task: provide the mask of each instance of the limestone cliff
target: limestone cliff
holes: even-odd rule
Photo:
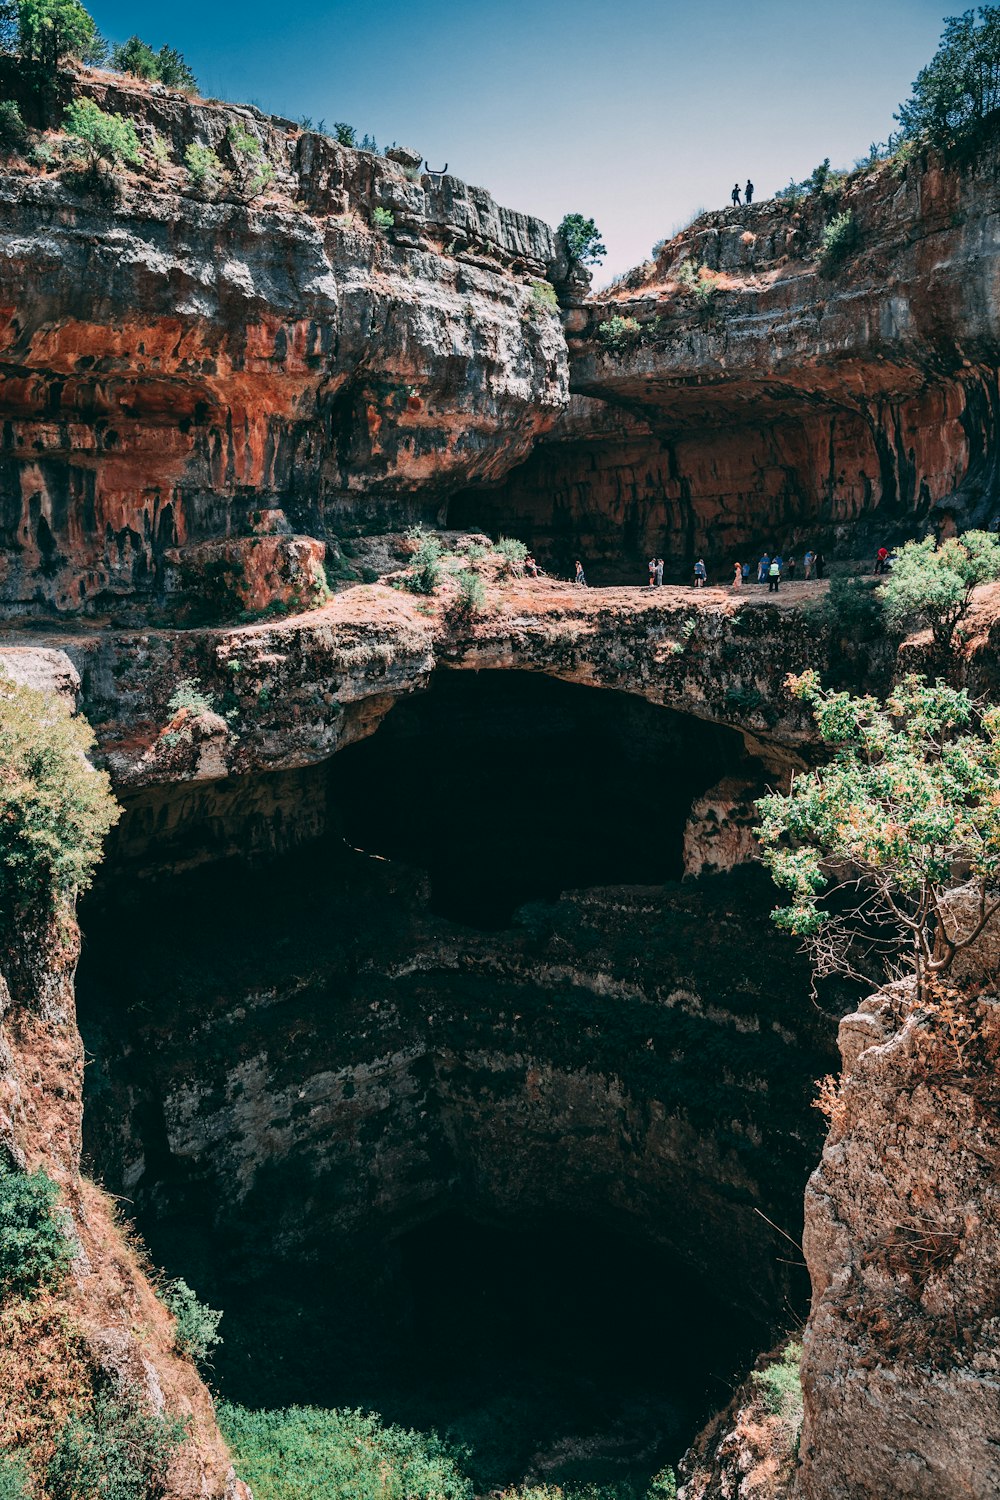
[[[251,530],[253,513],[277,507],[315,536],[388,517],[433,517],[456,485],[503,475],[567,401],[566,347],[557,314],[532,291],[555,255],[551,231],[539,221],[499,208],[486,193],[447,177],[410,180],[397,163],[236,106],[194,102],[101,73],[74,80],[73,90],[135,120],[143,140],[165,143],[169,162],[144,173],[124,172],[111,192],[98,193],[65,170],[39,173],[9,161],[0,174],[0,359],[4,376],[0,392],[0,540],[5,560],[0,595],[10,607],[39,602],[72,611],[163,588],[167,552]],[[277,174],[266,196],[243,202],[234,194],[207,202],[188,187],[182,156],[190,144],[226,148],[234,125],[249,133]],[[390,215],[391,228],[377,226],[374,210]]]
[[[890,166],[857,176],[834,201],[810,197],[706,214],[661,247],[658,257],[597,297],[577,301],[566,317],[573,399],[567,412],[495,494],[459,496],[449,512],[455,522],[504,523],[529,531],[544,554],[564,558],[581,549],[602,581],[638,580],[651,551],[685,579],[700,554],[727,580],[734,560],[765,549],[800,555],[810,545],[855,557],[888,537],[903,538],[928,521],[984,525],[995,517],[998,332],[995,287],[997,257],[994,156],[987,154],[973,167],[961,171],[932,158],[916,158],[898,173]],[[853,215],[856,248],[824,271],[819,255],[823,225],[836,211]],[[680,276],[684,264],[707,277],[698,297]]]

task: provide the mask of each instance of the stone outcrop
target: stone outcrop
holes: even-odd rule
[[[410,180],[399,164],[247,109],[186,99],[104,74],[76,78],[73,90],[134,119],[148,145],[155,133],[170,153],[167,166],[121,176],[114,190],[103,194],[65,172],[38,174],[13,161],[0,176],[0,262],[4,267],[0,330],[2,450],[0,454],[0,598],[10,607],[43,604],[66,612],[159,593],[177,550],[251,533],[255,511],[283,507],[297,530],[317,537],[394,517],[433,517],[456,485],[502,477],[566,403],[566,349],[558,315],[532,291],[555,253],[550,229],[538,221],[497,207],[487,194],[450,178]],[[233,191],[206,202],[188,188],[182,153],[192,144],[217,147],[232,167],[229,131],[248,132],[277,173],[267,195],[245,202]],[[376,208],[393,217],[385,230],[373,218]]]
[[[540,555],[565,562],[581,551],[600,582],[640,579],[649,553],[664,555],[674,576],[686,577],[701,554],[715,575],[727,580],[734,560],[777,547],[787,556],[821,544],[830,555],[856,556],[929,523],[988,525],[996,516],[998,332],[994,291],[996,180],[990,155],[961,172],[934,159],[915,159],[898,175],[888,166],[854,179],[836,198],[767,203],[702,216],[662,248],[657,259],[602,294],[576,304],[567,317],[573,402],[528,460],[492,495],[460,495],[449,510],[454,524],[505,525],[531,537]],[[824,273],[818,262],[822,229],[835,212],[852,213],[858,231],[854,251]],[[709,273],[711,294],[699,300],[678,278],[684,261]],[[610,345],[600,332],[615,318],[632,320]]]
[[[992,971],[979,998],[937,997],[916,1008],[905,984],[873,997],[840,1024],[843,1075],[831,1106],[830,1132],[820,1165],[808,1183],[803,1244],[814,1288],[803,1366],[806,1413],[799,1492],[813,1500],[884,1500],[887,1495],[923,1500],[992,1495],[1000,1486],[996,1438],[1000,1425],[1000,1329],[997,1267],[1000,1262],[1000,1222],[995,1187],[995,1163],[1000,1146],[996,1074],[1000,1033]]]

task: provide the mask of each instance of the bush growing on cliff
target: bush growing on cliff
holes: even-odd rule
[[[238,193],[247,198],[253,198],[266,189],[275,177],[274,168],[266,158],[262,145],[254,135],[235,121],[227,130],[227,139],[236,168],[235,183]]]
[[[383,231],[393,227],[395,220],[391,210],[381,206],[375,206],[372,210],[372,222],[375,227]]]
[[[501,560],[500,573],[501,577],[516,576],[522,576],[529,549],[525,543],[515,538],[501,536],[495,544],[494,550]]]
[[[570,259],[583,265],[599,263],[606,256],[607,251],[595,222],[578,213],[565,215],[556,232],[564,246]]]
[[[200,191],[212,193],[220,186],[225,176],[223,165],[215,151],[210,148],[195,144],[191,144],[185,149],[184,160],[191,186]]]
[[[10,154],[22,152],[27,144],[28,134],[19,109],[16,103],[10,100],[1,100],[0,105],[0,154]]]
[[[223,1342],[218,1327],[223,1314],[201,1302],[191,1287],[182,1278],[177,1278],[164,1288],[160,1298],[175,1317],[174,1339],[176,1348],[199,1364],[208,1363],[212,1349]]]
[[[28,913],[35,920],[46,921],[66,899],[89,887],[106,835],[121,816],[106,773],[94,771],[85,758],[94,745],[94,735],[84,719],[71,716],[57,700],[0,676],[0,932]]]
[[[471,569],[463,569],[455,575],[458,591],[455,603],[455,611],[458,616],[465,619],[473,619],[482,613],[486,603],[486,590],[482,578]]]
[[[175,716],[182,711],[186,711],[195,716],[216,713],[215,702],[211,695],[202,690],[200,678],[185,678],[180,681],[168,701],[167,707],[171,717]]]
[[[803,1396],[800,1369],[803,1350],[800,1343],[790,1342],[783,1351],[780,1358],[761,1371],[752,1372],[751,1381],[758,1390],[768,1412],[772,1415],[781,1417],[788,1427],[789,1446],[795,1448],[798,1443],[803,1417]]]
[[[0,1300],[13,1296],[27,1296],[40,1287],[54,1284],[60,1280],[72,1258],[72,1248],[64,1230],[58,1206],[59,1189],[42,1169],[29,1174],[16,1170],[0,1159]]]
[[[821,237],[821,246],[818,256],[818,267],[823,274],[829,276],[854,252],[858,243],[858,229],[853,213],[846,211],[835,216],[823,229]]]
[[[633,317],[624,317],[614,314],[610,319],[599,322],[597,330],[598,339],[605,347],[615,352],[619,352],[638,342],[642,332],[640,323]]]
[[[460,1472],[454,1451],[434,1433],[424,1434],[383,1423],[379,1417],[356,1410],[324,1410],[307,1406],[275,1411],[252,1411],[224,1402],[218,1409],[219,1423],[232,1451],[237,1473],[252,1489],[255,1500],[329,1500],[329,1496],[350,1496],[352,1500],[472,1500],[472,1484]]]
[[[757,802],[763,858],[777,884],[792,895],[792,905],[774,911],[776,926],[801,938],[819,976],[840,972],[868,984],[896,973],[913,973],[921,996],[929,982],[947,974],[956,954],[976,939],[1000,905],[1000,811],[1000,708],[979,709],[964,691],[907,677],[883,706],[874,698],[824,691],[814,671],[787,679],[794,696],[811,707],[821,740],[834,754],[829,764],[794,778],[788,795],[772,794]],[[961,911],[954,909],[947,892],[962,881],[968,898]]]
[[[906,140],[924,140],[941,149],[949,149],[976,139],[1000,107],[1000,5],[981,6],[946,20],[937,53],[914,81],[912,94],[895,115]]]
[[[443,549],[440,539],[433,533],[418,526],[409,529],[406,534],[408,540],[417,543],[404,582],[405,587],[413,593],[432,594],[441,579],[441,560]]]
[[[536,312],[558,312],[558,299],[554,286],[547,281],[533,280],[531,284],[531,309]]]
[[[73,100],[67,110],[62,124],[66,133],[81,143],[92,165],[104,161],[113,166],[125,163],[134,166],[142,165],[141,148],[134,125],[121,114],[104,112],[90,99]]]
[[[935,549],[933,538],[908,543],[899,549],[897,560],[881,592],[888,621],[894,625],[929,624],[938,647],[950,651],[955,633],[972,608],[974,591],[977,586],[1000,579],[1000,539],[995,534],[982,531],[968,531],[960,538],[950,538]]]
[[[50,1500],[158,1500],[163,1495],[170,1461],[186,1434],[182,1422],[144,1408],[130,1391],[117,1394],[98,1392],[89,1411],[75,1414],[58,1435],[46,1476]]]
[[[884,613],[881,594],[874,579],[852,578],[836,575],[831,578],[828,591],[821,597],[818,612],[834,634],[841,640],[864,641],[873,639],[884,627]]]

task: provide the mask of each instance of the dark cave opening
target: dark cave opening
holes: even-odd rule
[[[552,1213],[488,1224],[450,1210],[371,1250],[363,1272],[283,1264],[259,1281],[225,1289],[225,1341],[215,1360],[215,1379],[224,1397],[252,1406],[296,1404],[370,1406],[392,1421],[422,1430],[434,1429],[468,1452],[465,1464],[479,1494],[528,1480],[565,1484],[630,1482],[641,1495],[653,1473],[677,1460],[702,1422],[728,1399],[734,1380],[761,1347],[762,1328],[722,1303],[710,1284],[680,1264],[665,1248],[616,1232],[599,1221]]]
[[[427,870],[430,878],[432,912],[482,928],[505,927],[521,903],[554,899],[561,891],[615,883],[656,884],[682,877],[682,833],[693,799],[746,758],[737,732],[658,706],[628,694],[591,688],[531,673],[446,671],[434,676],[429,691],[398,703],[373,736],[339,753],[331,767],[332,790],[348,841],[357,848]]]
[[[85,1146],[97,1176],[130,1203],[155,1261],[225,1313],[212,1379],[225,1397],[253,1406],[362,1405],[402,1424],[445,1432],[472,1451],[467,1463],[480,1493],[524,1480],[636,1483],[675,1460],[804,1296],[804,1278],[778,1263],[785,1252],[753,1205],[793,1230],[812,1149],[811,1079],[828,1069],[812,1031],[789,1050],[789,995],[805,989],[793,953],[774,970],[769,885],[758,867],[681,885],[681,836],[693,796],[748,763],[739,735],[623,695],[521,674],[450,672],[392,710],[371,738],[308,770],[137,794],[114,841],[99,884],[84,905],[78,1007],[88,1055]]]

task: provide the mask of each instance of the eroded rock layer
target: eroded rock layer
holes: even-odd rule
[[[574,403],[529,458],[493,495],[462,495],[450,508],[454,524],[505,525],[531,537],[542,555],[561,566],[581,552],[600,581],[640,580],[649,553],[665,555],[673,572],[687,577],[698,555],[720,572],[756,548],[800,553],[811,544],[854,557],[885,536],[904,537],[926,522],[989,525],[997,509],[996,185],[992,157],[964,172],[918,158],[898,176],[886,168],[852,183],[835,207],[855,216],[857,249],[825,273],[817,263],[821,230],[834,208],[810,198],[797,205],[774,202],[704,216],[662,248],[658,258],[605,293],[573,308],[566,319]],[[677,278],[683,262],[708,272],[712,294],[700,303]],[[613,318],[633,320],[610,344],[602,334]]]
[[[30,175],[10,165],[0,177],[2,288],[0,296],[0,542],[5,560],[0,595],[11,606],[40,601],[68,611],[163,587],[167,552],[249,530],[254,512],[283,507],[299,529],[314,535],[395,515],[433,517],[452,488],[468,480],[498,478],[525,453],[566,401],[566,350],[557,314],[531,290],[555,256],[551,231],[539,221],[497,207],[486,193],[448,178],[409,180],[400,165],[247,109],[185,100],[96,74],[75,89],[134,119],[143,139],[166,142],[172,164],[146,177],[128,173],[106,194],[63,177]],[[233,126],[249,133],[278,174],[265,200],[198,201],[180,165],[187,145],[226,147]],[[393,219],[386,230],[373,221],[376,208]]]

